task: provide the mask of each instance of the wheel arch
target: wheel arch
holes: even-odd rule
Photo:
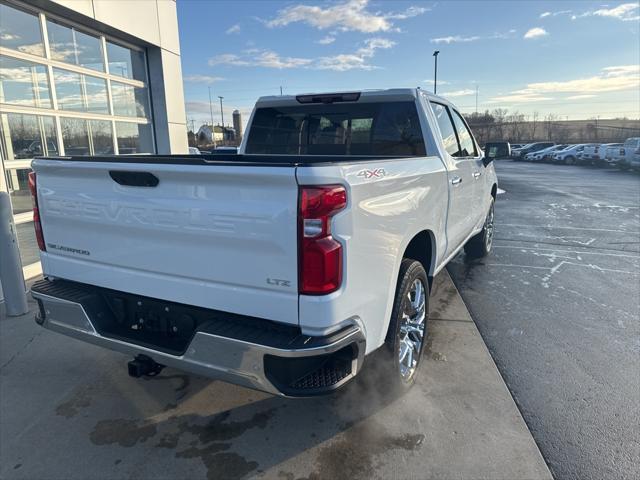
[[[431,289],[434,273],[436,266],[436,243],[434,233],[430,230],[422,230],[414,235],[403,252],[402,258],[410,258],[420,262],[427,273],[429,284],[429,288]]]
[[[497,197],[497,184],[495,183],[493,183],[491,190],[491,195],[495,201]]]

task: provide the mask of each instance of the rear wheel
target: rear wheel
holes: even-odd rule
[[[370,367],[375,371],[377,387],[386,390],[390,388],[395,392],[401,393],[409,389],[415,382],[420,364],[427,334],[429,285],[426,273],[421,263],[412,259],[403,259],[400,269],[390,324],[385,343],[377,353],[377,364]]]
[[[495,202],[492,196],[490,205],[482,231],[470,239],[464,247],[466,255],[473,258],[480,258],[489,254],[491,250],[494,233],[494,204]]]
[[[572,156],[569,156],[565,158],[565,164],[570,165],[574,165],[576,162],[576,157]]]

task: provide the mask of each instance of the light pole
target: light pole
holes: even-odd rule
[[[221,117],[222,127],[224,127],[224,121],[223,106],[223,102],[222,102],[224,97],[222,96],[218,96],[219,100],[220,98]]]
[[[437,50],[433,53],[435,63],[434,74],[434,94],[437,94],[437,70],[438,58],[438,54],[441,52]]]

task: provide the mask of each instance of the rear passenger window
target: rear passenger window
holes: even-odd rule
[[[439,127],[443,143],[446,150],[450,155],[455,157],[460,156],[460,150],[454,127],[453,126],[447,107],[439,103],[431,102],[433,110],[437,120]]]
[[[476,156],[477,154],[475,143],[471,134],[471,133],[464,122],[460,114],[456,110],[452,110],[455,127],[457,132],[461,150],[460,155],[461,157],[465,157]]]

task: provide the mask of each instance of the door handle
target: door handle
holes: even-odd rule
[[[473,175],[475,179],[476,179],[480,178],[481,174],[481,172],[474,172]]]
[[[458,176],[456,176],[451,179],[451,184],[453,185],[457,185],[461,183],[462,183],[462,178]]]

